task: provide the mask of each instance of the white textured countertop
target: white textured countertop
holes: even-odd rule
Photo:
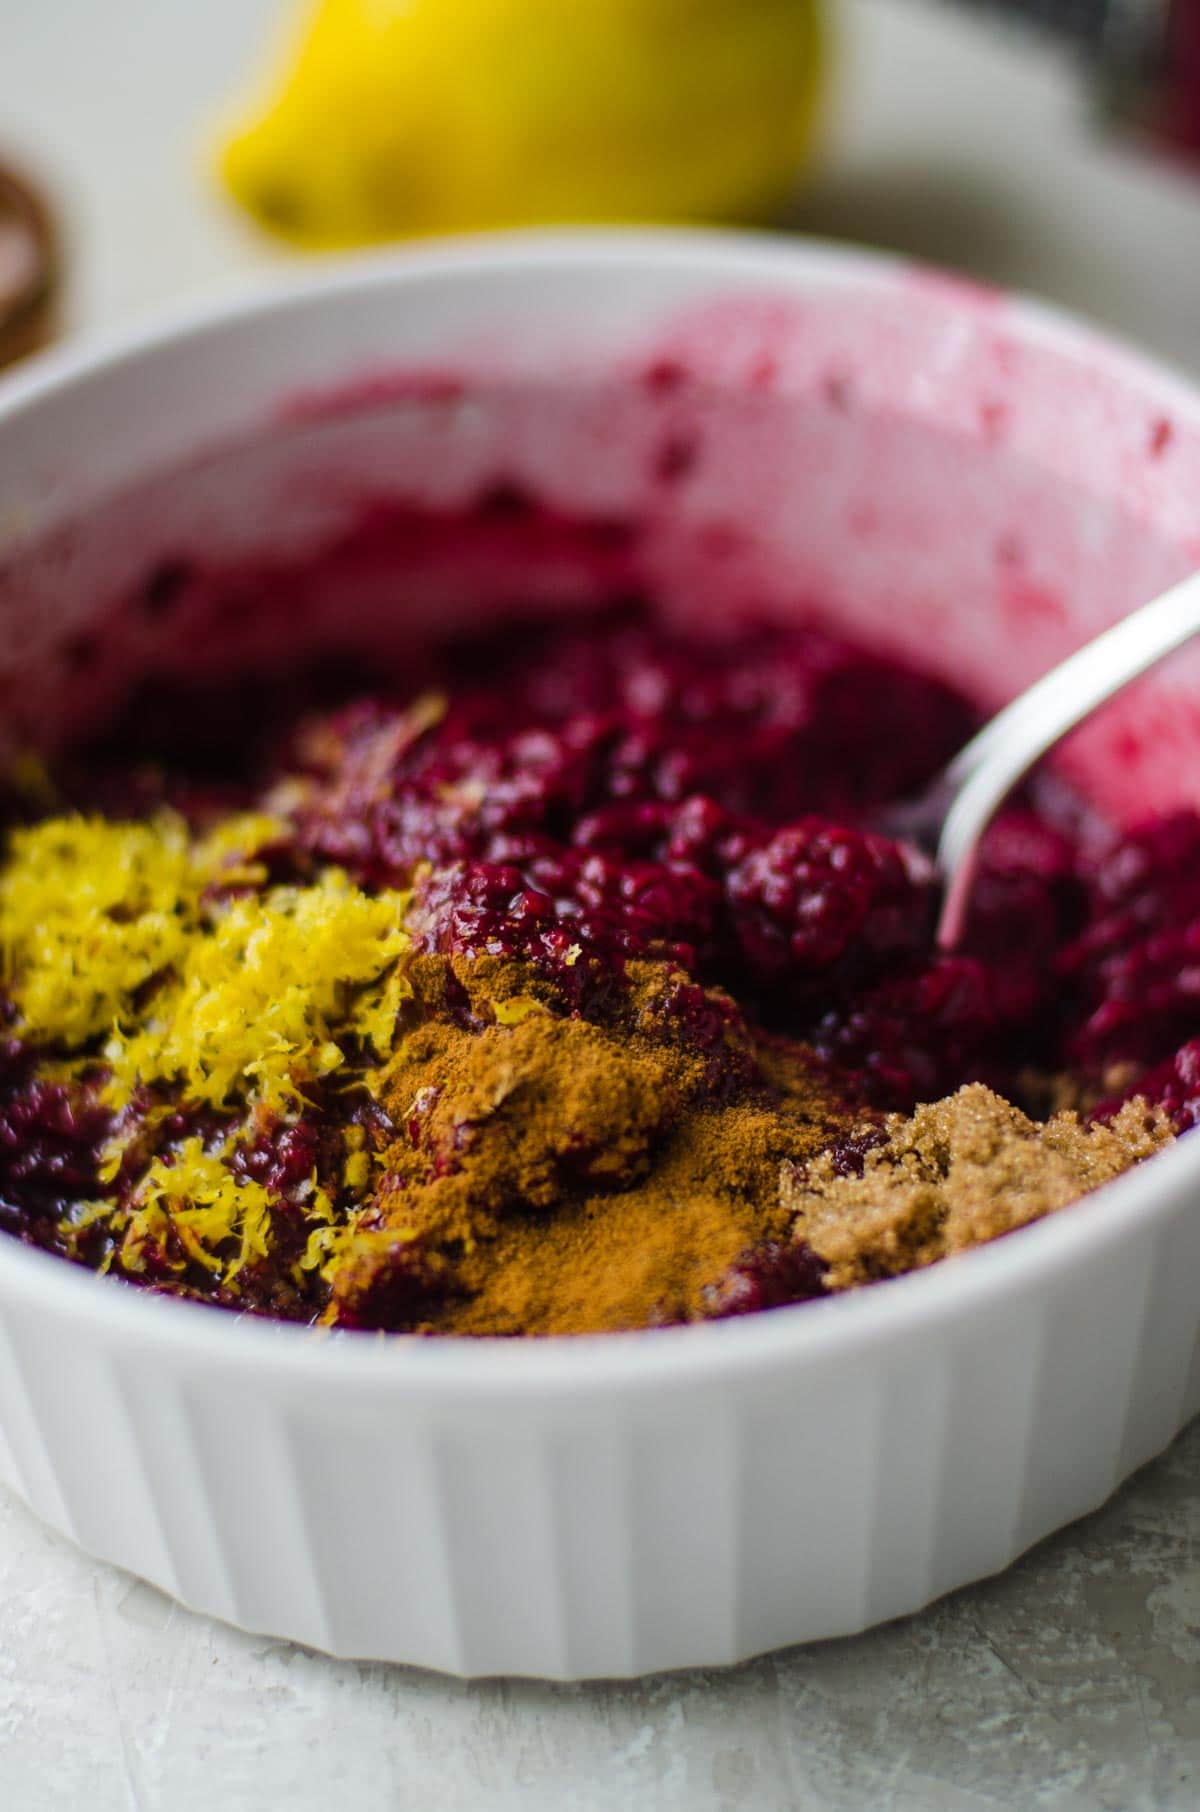
[[[0,1491],[0,1805],[15,1812],[197,1812],[285,1807],[293,1812],[694,1812],[1035,1812],[1194,1810],[1200,1791],[1200,1424],[1099,1514],[1047,1543],[999,1579],[954,1595],[920,1617],[850,1640],[791,1650],[727,1671],[585,1686],[450,1681],[405,1669],[346,1663],[243,1634],[183,1611],[150,1587],[81,1556]]]
[[[70,1548],[0,1490],[0,1809],[21,1812],[211,1812],[211,1807],[489,1812],[518,1807],[563,1812],[707,1812],[746,1806],[758,1812],[981,1812],[985,1808],[1192,1808],[1200,1802],[1200,1425],[1099,1514],[1051,1541],[999,1579],[958,1594],[920,1617],[852,1641],[790,1651],[726,1672],[586,1687],[451,1682],[401,1669],[340,1663],[217,1626]],[[1072,72],[1057,58],[909,0],[860,0],[843,10],[842,100],[827,170],[799,213],[806,228],[895,246],[1058,298],[1200,372],[1200,184],[1089,138]],[[196,147],[204,119],[245,61],[271,0],[0,0],[0,135],[55,181],[71,218],[74,325],[112,324],[170,299],[268,275],[284,261],[245,235],[204,189]]]

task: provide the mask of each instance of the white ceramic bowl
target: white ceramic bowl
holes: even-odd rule
[[[313,284],[190,318],[132,342],[59,356],[0,388],[0,697],[8,725],[60,728],[105,705],[131,665],[211,665],[218,612],[222,647],[250,660],[264,635],[236,592],[237,575],[304,556],[342,534],[365,497],[451,507],[501,479],[534,490],[569,514],[639,525],[567,547],[550,587],[567,598],[645,578],[681,613],[820,605],[857,635],[921,657],[996,702],[1088,633],[1200,561],[1200,400],[1190,388],[1093,334],[1036,308],[888,262],[810,245],[702,235],[600,234],[495,240],[339,267]],[[1096,1505],[1200,1408],[1200,1137],[1044,1223],[924,1273],[803,1308],[686,1330],[526,1343],[320,1336],[154,1299],[0,1239],[0,1472],[56,1528],[209,1614],[331,1651],[474,1674],[613,1675],[734,1660],[778,1645],[856,1631],[1002,1567],[1032,1542]],[[536,583],[514,534],[482,550],[417,536],[401,586],[365,565],[296,584],[287,633],[310,647],[364,640]],[[1194,662],[1179,660],[1076,741],[1072,769],[1126,817],[1200,796],[1200,691]],[[137,606],[136,581],[181,559],[226,578],[195,583],[173,623]]]

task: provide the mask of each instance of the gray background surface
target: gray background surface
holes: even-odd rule
[[[1004,1809],[1193,1809],[1200,1795],[1200,1423],[1099,1513],[1037,1549],[1000,1578],[953,1595],[922,1615],[851,1640],[789,1650],[730,1670],[577,1686],[495,1681],[458,1683],[408,1669],[335,1662],[287,1644],[250,1637],[182,1610],[151,1587],[91,1562],[0,1491],[0,1805],[58,1812],[212,1812],[213,1807],[384,1808],[416,1812],[645,1812],[817,1812],[980,1812]]]
[[[919,1617],[854,1640],[782,1653],[730,1671],[594,1686],[451,1682],[405,1670],[340,1663],[212,1624],[51,1536],[0,1490],[0,1810],[8,1812],[238,1812],[245,1808],[500,1812],[707,1812],[746,1806],[761,1812],[981,1812],[985,1808],[1191,1808],[1200,1803],[1200,1424],[1097,1515],[1046,1544],[1002,1577],[958,1594]],[[798,212],[800,226],[894,246],[1057,298],[1200,371],[1200,183],[1088,136],[1075,75],[1065,61],[913,0],[845,0],[839,10],[842,76],[827,166]],[[38,158],[68,208],[73,256],[72,325],[112,325],[171,300],[273,275],[282,262],[220,209],[205,185],[197,146],[204,120],[235,82],[274,0],[0,0],[0,135]]]

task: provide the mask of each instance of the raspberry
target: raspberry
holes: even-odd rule
[[[575,1003],[598,966],[616,980],[628,958],[654,958],[692,967],[712,940],[716,889],[700,875],[678,875],[656,864],[623,861],[598,853],[581,853],[505,843],[502,853],[524,855],[525,864],[490,862],[459,864],[437,871],[418,889],[417,922],[423,929],[426,948],[448,954],[480,953],[526,959],[551,974]]]
[[[452,1290],[453,1282],[444,1264],[414,1248],[413,1244],[399,1240],[359,1260],[339,1275],[334,1304],[334,1325],[343,1329],[370,1331],[404,1331],[417,1327]]]
[[[1182,1046],[1172,1057],[1143,1076],[1120,1095],[1098,1105],[1089,1117],[1104,1122],[1111,1120],[1125,1101],[1137,1096],[1143,1096],[1151,1107],[1158,1107],[1168,1115],[1177,1133],[1182,1133],[1200,1124],[1200,1039],[1192,1039]]]
[[[704,1293],[705,1319],[728,1318],[814,1300],[827,1294],[823,1281],[824,1267],[813,1251],[804,1243],[787,1244],[777,1241],[769,1241],[742,1254],[715,1283],[706,1287]]]
[[[34,1078],[16,1089],[0,1107],[0,1224],[25,1218],[57,1220],[70,1204],[102,1193],[98,1175],[99,1152],[112,1124],[110,1113],[98,1104],[90,1090]]]
[[[1077,929],[1085,908],[1084,890],[1077,876],[1075,847],[1067,836],[1027,810],[1015,808],[1005,812],[988,831],[982,845],[972,890],[964,941],[971,951],[998,963],[1049,964],[1057,945]]]
[[[752,851],[729,875],[727,885],[737,939],[750,974],[757,983],[775,984],[810,980],[852,960],[857,971],[877,969],[886,959],[918,947],[927,933],[932,905],[930,878],[907,859],[900,846],[885,839],[809,817],[776,833],[763,847]]]
[[[977,959],[964,956],[938,956],[914,973],[883,983],[845,1007],[829,1011],[816,1028],[814,1043],[819,1054],[846,1073],[848,1085],[874,1106],[907,1110],[918,1102],[934,1100],[966,1082],[994,1077],[1003,1036],[1010,1029],[993,973]]]
[[[1182,812],[1129,834],[1096,860],[1089,875],[1090,919],[1083,933],[1061,951],[1056,969],[1071,994],[1073,1030],[1067,1044],[1068,1060],[1093,1075],[1116,1063],[1157,1064],[1194,1029],[1200,1009],[1200,816]]]

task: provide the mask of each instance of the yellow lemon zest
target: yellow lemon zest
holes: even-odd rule
[[[517,1026],[533,1015],[547,1013],[548,1009],[542,1002],[531,996],[517,996],[506,999],[494,1001],[492,1006],[496,1024],[503,1026]]]
[[[130,1218],[124,1240],[123,1259],[128,1267],[131,1257],[150,1236],[158,1237],[172,1227],[189,1257],[230,1282],[251,1261],[268,1256],[269,1247],[271,1196],[261,1184],[235,1177],[225,1162],[223,1153],[206,1151],[198,1136],[185,1140],[174,1155],[153,1160],[136,1195],[137,1206]],[[239,1242],[236,1257],[230,1263],[220,1250],[235,1239]]]
[[[72,1243],[107,1216],[126,1271],[144,1270],[150,1244],[178,1271],[192,1261],[232,1284],[242,1270],[270,1254],[272,1197],[264,1186],[235,1174],[229,1160],[258,1127],[292,1120],[312,1087],[345,1067],[348,1050],[379,1064],[391,1051],[398,1013],[411,992],[405,960],[412,944],[403,922],[410,896],[396,891],[367,895],[339,869],[325,869],[311,884],[266,886],[254,852],[282,834],[277,819],[245,814],[195,842],[181,819],[166,813],[151,822],[115,823],[84,817],[59,818],[11,833],[8,863],[0,874],[0,962],[22,1035],[65,1052],[64,1071],[103,1059],[108,1071],[102,1098],[121,1111],[144,1085],[174,1087],[185,1102],[231,1116],[225,1141],[214,1150],[191,1136],[168,1155],[153,1158],[128,1207],[102,1202],[74,1210],[61,1229]],[[314,1175],[302,1208],[311,1231],[302,1266],[329,1265],[344,1242],[335,1204]],[[172,1101],[141,1110],[132,1125],[118,1125],[101,1156],[100,1182],[114,1184],[130,1147],[178,1108]],[[370,1183],[371,1161],[362,1127],[346,1135],[342,1187],[360,1197]],[[252,889],[228,895],[222,883]]]
[[[187,829],[180,820],[165,816],[153,823],[113,824],[90,818],[56,818],[12,833],[9,862],[0,877],[0,953],[4,980],[21,1012],[24,1031],[32,1038],[78,1047],[112,1026],[135,1023],[138,997],[152,980],[185,960],[199,888],[190,868]]]

